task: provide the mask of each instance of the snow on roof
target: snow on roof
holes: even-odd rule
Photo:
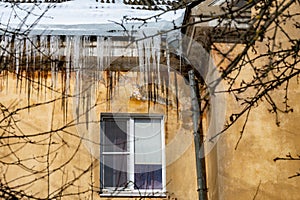
[[[113,36],[122,36],[134,33],[141,27],[143,29],[149,29],[154,28],[160,30],[164,30],[172,28],[175,25],[181,25],[185,9],[181,9],[174,11],[170,11],[148,21],[148,23],[141,26],[142,21],[129,20],[125,20],[124,17],[131,18],[137,18],[146,19],[152,16],[162,13],[164,11],[160,10],[138,9],[141,4],[140,1],[134,0],[123,3],[123,0],[108,1],[82,0],[75,0],[73,1],[67,1],[59,3],[28,3],[29,1],[22,3],[18,3],[0,2],[0,29],[12,31],[19,30],[25,30],[30,29],[30,34],[65,35],[90,35]],[[160,2],[161,9],[165,6],[162,1],[157,0],[154,2]],[[139,2],[134,5],[134,1]],[[123,28],[120,24],[124,24]],[[125,27],[127,31],[123,31]],[[100,3],[102,2],[109,2],[107,3]]]

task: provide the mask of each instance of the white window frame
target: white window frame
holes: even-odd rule
[[[127,134],[127,141],[134,141],[134,125],[135,119],[159,119],[161,123],[161,139],[162,177],[162,189],[134,189],[134,184],[128,184],[128,188],[124,189],[125,188],[118,188],[114,187],[110,188],[103,188],[102,184],[100,184],[100,196],[125,196],[123,197],[132,196],[136,196],[159,197],[166,197],[166,170],[165,147],[165,131],[164,116],[161,114],[151,114],[129,113],[101,113],[100,120],[101,118],[100,125],[101,127],[100,132],[100,136],[101,140],[100,145],[100,182],[102,181],[104,170],[102,166],[103,160],[103,156],[101,155],[106,155],[113,154],[113,152],[106,153],[102,151],[102,147],[101,146],[102,142],[102,138],[104,134],[104,126],[103,128],[104,123],[101,123],[106,119],[111,119],[115,118],[122,119],[127,119]],[[129,180],[127,181],[134,182],[135,177],[134,176],[134,164],[135,166],[134,158],[134,154],[135,150],[133,145],[129,142],[127,148],[127,152],[122,153],[118,152],[115,154],[125,154],[129,155],[127,162]]]

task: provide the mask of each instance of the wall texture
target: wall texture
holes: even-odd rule
[[[90,107],[86,113],[86,102],[78,101],[75,97],[74,81],[71,77],[69,97],[62,100],[62,95],[59,83],[55,91],[43,86],[37,91],[37,84],[33,84],[29,99],[25,79],[17,81],[16,76],[12,74],[3,77],[0,94],[1,104],[14,113],[15,124],[10,124],[10,132],[2,130],[1,134],[8,139],[2,139],[0,151],[1,159],[1,178],[10,186],[39,198],[53,198],[63,196],[63,199],[119,199],[99,196],[100,180],[99,174],[100,130],[100,112],[159,113],[165,115],[166,164],[166,176],[167,188],[166,199],[197,199],[197,194],[195,161],[192,131],[192,116],[190,108],[189,88],[183,77],[177,76],[179,101],[178,108],[173,98],[175,94],[174,87],[170,85],[170,104],[167,111],[166,103],[162,101],[155,103],[131,97],[136,88],[136,73],[123,73],[122,78],[126,77],[126,84],[120,79],[115,83],[112,99],[107,99],[108,92],[106,82],[97,83],[97,87],[90,95]],[[43,84],[51,86],[51,74]],[[172,72],[169,80],[174,81],[174,76]],[[140,199],[140,197],[131,198],[120,199]],[[59,74],[58,83],[62,80]]]

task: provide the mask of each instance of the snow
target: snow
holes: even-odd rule
[[[0,28],[8,28],[12,30],[17,29],[25,30],[30,29],[32,24],[36,24],[30,31],[31,34],[36,35],[44,34],[59,35],[91,35],[114,36],[120,36],[124,35],[124,29],[117,23],[121,23],[125,16],[129,18],[140,18],[145,19],[161,13],[162,11],[145,10],[137,9],[132,9],[133,5],[126,5],[118,1],[115,3],[100,3],[93,0],[76,0],[60,3],[42,3],[38,4],[28,3],[11,4],[11,3],[0,2]],[[173,21],[179,25],[182,21],[184,13],[184,9],[167,12],[159,17],[157,20],[153,19],[142,28],[154,27],[163,30],[173,27]],[[135,21],[124,21],[124,26],[129,30],[137,30],[141,24],[141,22]]]

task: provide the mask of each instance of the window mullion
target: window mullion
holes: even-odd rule
[[[164,118],[162,118],[161,123],[161,145],[162,161],[162,189],[164,193],[166,190],[166,163],[165,146],[165,134],[163,134],[164,132]]]
[[[103,138],[104,136],[105,124],[103,120],[102,119],[102,123],[100,125],[100,177],[102,177],[101,185],[100,186],[102,190],[104,187],[104,180],[103,182],[104,178],[103,178],[104,176],[104,165],[103,167],[104,161],[103,155],[104,149],[104,142]]]
[[[129,149],[129,160],[128,164],[129,174],[129,180],[131,183],[129,184],[129,188],[133,190],[134,188],[134,155],[134,123],[134,119],[132,118],[129,119],[129,124],[128,129],[129,129],[127,133],[128,133]]]

